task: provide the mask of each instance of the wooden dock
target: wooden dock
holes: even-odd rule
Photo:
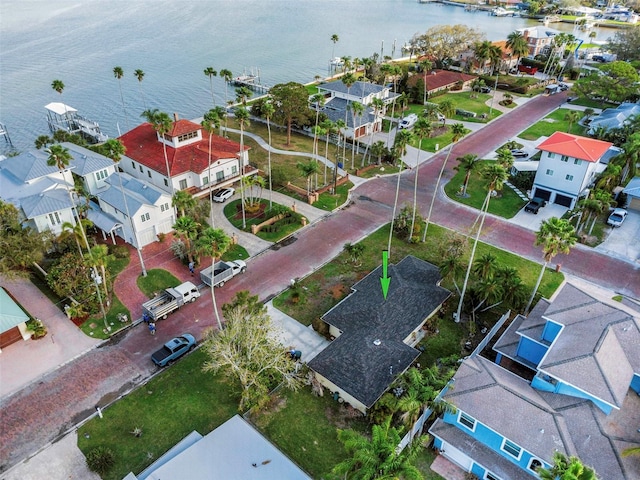
[[[270,87],[262,84],[260,80],[260,73],[259,69],[254,69],[252,68],[250,73],[246,73],[246,72],[239,76],[232,79],[230,83],[234,86],[242,87],[246,87],[254,91],[261,93],[267,93],[270,89]]]

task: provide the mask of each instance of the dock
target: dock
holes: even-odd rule
[[[98,123],[85,118],[78,114],[77,109],[56,101],[45,106],[47,113],[47,121],[51,132],[54,133],[58,130],[63,130],[73,134],[79,134],[92,143],[100,143],[107,140],[108,136],[102,133]]]
[[[0,123],[0,136],[2,136],[5,140],[5,142],[12,146],[13,146],[7,130],[5,125],[2,123]]]
[[[260,80],[260,73],[259,69],[252,68],[250,73],[244,72],[243,74],[236,77],[232,79],[230,83],[234,86],[242,87],[246,87],[254,91],[261,93],[268,93],[270,87],[262,84]]]

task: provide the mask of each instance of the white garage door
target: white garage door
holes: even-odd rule
[[[464,471],[469,472],[471,469],[473,462],[467,455],[458,449],[449,444],[445,442],[442,447],[443,455],[453,462],[461,467]]]

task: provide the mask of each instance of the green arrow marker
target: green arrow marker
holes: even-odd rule
[[[383,271],[383,275],[380,279],[383,295],[385,300],[386,300],[390,284],[391,278],[387,276],[388,258],[388,250],[382,250],[382,257],[383,261],[382,263]]]

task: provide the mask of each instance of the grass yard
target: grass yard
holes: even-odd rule
[[[167,288],[174,287],[179,285],[182,283],[174,275],[167,271],[162,269],[152,269],[147,272],[147,277],[139,276],[137,279],[138,288],[146,295],[150,298],[153,298],[155,294]]]
[[[245,260],[249,258],[249,254],[245,248],[238,244],[232,244],[229,248],[222,256],[222,260],[228,261],[233,260],[239,260],[237,259]]]
[[[452,200],[468,205],[480,210],[487,194],[488,182],[482,175],[483,166],[495,162],[480,160],[479,171],[473,172],[468,183],[467,192],[468,197],[463,197],[458,195],[464,182],[465,173],[459,170],[449,183],[445,187],[445,191]],[[516,193],[509,187],[504,185],[500,197],[492,197],[489,203],[489,213],[506,218],[511,218],[516,215],[526,202],[520,199]]]
[[[536,140],[543,136],[547,137],[558,131],[567,132],[569,127],[569,122],[564,117],[573,110],[561,108],[556,110],[540,121],[528,128],[518,136],[521,138],[527,140]],[[570,133],[577,135],[585,135],[585,128],[576,122],[572,124]]]
[[[317,479],[327,478],[334,465],[347,458],[347,454],[337,438],[337,428],[352,428],[362,433],[371,430],[363,416],[358,412],[334,401],[327,391],[322,398],[311,394],[309,386],[295,392],[286,390],[280,391],[276,394],[271,407],[263,413],[253,414],[251,419],[262,432],[295,462]]]
[[[105,339],[112,335],[123,327],[130,325],[131,317],[130,312],[113,292],[112,294],[112,302],[109,309],[106,313],[106,323],[111,327],[111,331],[106,333],[103,331],[105,328],[105,321],[100,314],[93,317],[85,321],[79,328],[87,335],[94,338]],[[126,315],[129,321],[126,323],[122,323],[118,318],[119,313],[120,314]]]
[[[246,228],[242,229],[243,220],[239,208],[242,200],[238,199],[227,203],[224,208],[224,215],[232,224],[236,228],[249,232],[251,231],[251,226],[260,224],[273,216],[268,212],[268,201],[263,200],[261,203],[264,207],[264,214],[259,217],[251,218],[245,211],[245,218]],[[303,225],[298,221],[281,226],[277,231],[269,232],[263,229],[256,234],[261,239],[272,242],[276,242],[300,229]],[[274,207],[280,204],[273,202]]]
[[[199,350],[194,352],[116,403],[103,410],[104,418],[95,417],[78,429],[78,446],[85,455],[94,448],[102,445],[114,451],[116,463],[112,470],[102,478],[106,480],[120,480],[129,472],[139,473],[194,429],[204,436],[233,416],[237,411],[239,400],[239,386],[229,383],[221,377],[203,373],[201,369],[206,356]],[[142,429],[142,435],[138,438],[131,433],[136,427]]]
[[[440,103],[445,100],[451,100],[455,109],[461,109],[477,113],[477,118],[468,118],[455,114],[450,120],[476,122],[485,123],[492,119],[499,117],[502,113],[494,107],[491,113],[491,116],[489,117],[490,106],[485,103],[491,99],[491,94],[487,94],[468,91],[461,91],[463,92],[451,93],[431,98],[428,100],[433,103]],[[480,118],[482,114],[487,114],[485,119]]]
[[[353,186],[353,182],[347,182],[338,186],[336,190],[336,194],[331,194],[330,191],[320,194],[318,201],[313,204],[314,207],[327,211],[332,211],[345,203],[348,197],[349,191]]]

